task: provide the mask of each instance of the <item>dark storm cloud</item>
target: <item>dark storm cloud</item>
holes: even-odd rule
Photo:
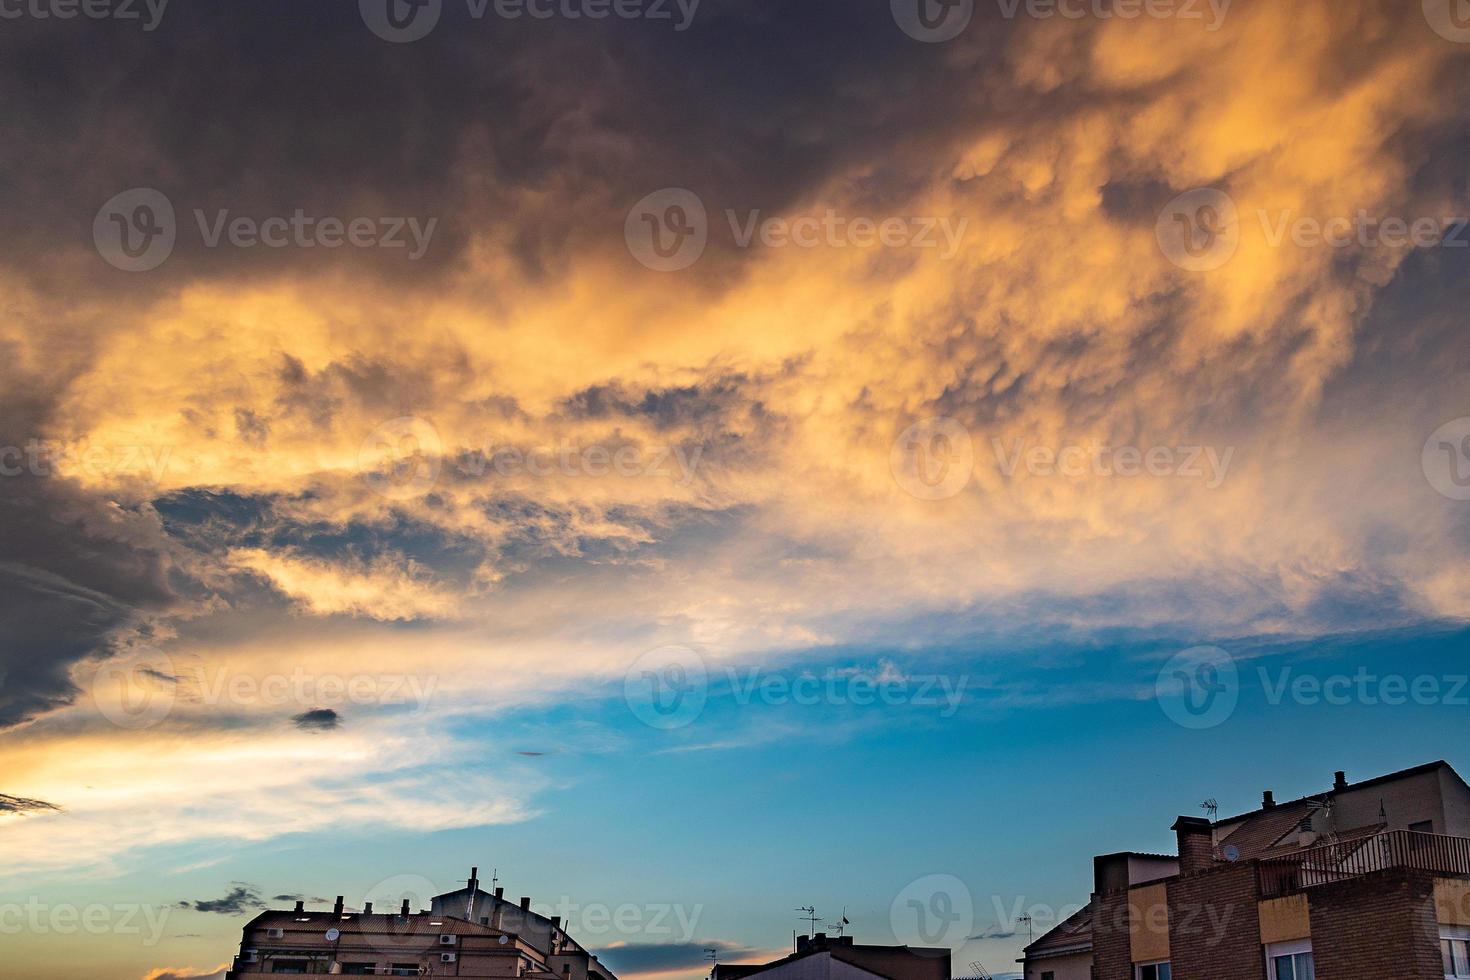
[[[576,241],[614,237],[632,201],[663,185],[691,185],[716,207],[781,209],[843,164],[880,146],[891,156],[894,125],[908,134],[898,157],[919,159],[926,143],[954,128],[967,94],[949,60],[903,36],[883,3],[859,6],[835,0],[780,7],[705,0],[691,29],[680,33],[650,22],[472,19],[461,2],[449,1],[437,30],[416,44],[389,45],[366,29],[354,4],[307,6],[280,1],[240,5],[172,5],[152,32],[87,21],[13,21],[0,42],[0,78],[7,91],[31,93],[6,120],[14,155],[0,158],[11,178],[0,192],[0,221],[13,261],[58,272],[60,251],[96,268],[95,287],[113,292],[152,288],[183,274],[227,277],[248,269],[279,269],[312,262],[376,262],[386,275],[431,282],[425,271],[449,261],[490,216],[514,233],[512,250],[530,272],[547,271]],[[192,210],[260,218],[299,208],[314,216],[397,215],[441,219],[430,250],[418,264],[388,250],[205,247]],[[115,274],[90,254],[92,220],[104,200],[138,185],[161,189],[176,207],[179,235],[172,259],[148,277]],[[868,182],[874,195],[895,195],[927,175],[898,164],[894,178]],[[549,193],[550,205],[525,205],[515,197],[523,188]],[[975,29],[972,43],[995,43],[998,31]]]
[[[257,889],[253,886],[239,882],[232,882],[230,890],[221,898],[209,900],[181,900],[176,904],[180,907],[206,913],[229,915],[239,915],[265,906]]]
[[[149,614],[164,610],[173,599],[161,530],[155,516],[145,508],[126,508],[108,500],[92,498],[61,478],[27,475],[0,477],[0,538],[6,543],[0,565],[0,629],[7,639],[0,646],[0,728],[15,725],[47,710],[70,702],[78,691],[68,672],[81,660],[107,655],[129,636],[147,639]],[[16,431],[0,424],[0,443],[21,445],[4,437]]]
[[[341,725],[341,717],[336,710],[328,708],[316,708],[303,712],[292,717],[292,722],[298,729],[308,732],[320,732],[337,730]]]

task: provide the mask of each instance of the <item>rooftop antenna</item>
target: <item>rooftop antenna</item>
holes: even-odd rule
[[[845,933],[845,928],[850,924],[850,920],[846,917],[846,906],[844,906],[839,922],[835,923],[828,923],[827,928],[835,930],[838,937],[842,937]]]
[[[800,918],[810,921],[811,936],[816,936],[815,923],[818,918],[815,908],[811,906],[805,906],[803,907],[797,907],[796,911],[804,913]]]
[[[1032,944],[1033,940],[1032,930],[1033,922],[1032,918],[1029,914],[1019,916],[1016,921],[1025,923],[1028,931],[1028,946]]]
[[[1211,828],[1212,847],[1218,843],[1215,839],[1219,805],[1216,799],[1212,797],[1207,799],[1200,804],[1200,808],[1206,812]]]

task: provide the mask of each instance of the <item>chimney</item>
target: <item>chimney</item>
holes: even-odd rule
[[[471,874],[468,883],[469,890],[473,892],[477,890],[479,885],[478,874],[478,867],[472,867]]]
[[[1262,809],[1273,809],[1276,805],[1273,792],[1270,790],[1266,790],[1263,794]]]
[[[1097,855],[1094,859],[1094,895],[1103,895],[1128,889],[1129,882],[1128,854]]]
[[[1180,871],[1181,876],[1188,876],[1210,870],[1214,864],[1213,830],[1209,821],[1200,817],[1180,816],[1172,828],[1177,834]]]
[[[294,911],[297,913],[304,913],[304,900],[296,900]]]
[[[1335,772],[1334,777],[1334,791],[1341,791],[1346,789],[1348,785],[1345,771],[1340,770]]]
[[[552,916],[551,919],[553,929],[559,929],[561,925],[561,918],[558,914],[557,916]]]
[[[333,914],[337,916],[341,916],[344,908],[344,896],[340,895],[336,897],[333,909]]]
[[[520,898],[520,908],[524,911],[529,911],[531,898],[524,896]]]
[[[1317,836],[1313,828],[1313,814],[1310,812],[1299,822],[1297,830],[1297,842],[1299,847],[1304,848],[1310,847],[1316,842]]]
[[[373,909],[372,902],[365,902],[363,909],[363,915],[372,915]]]
[[[400,913],[401,917],[408,917],[410,914],[410,904],[409,899],[405,898],[402,902]]]
[[[499,886],[494,889],[494,896],[498,901],[503,899],[504,888],[501,886]]]

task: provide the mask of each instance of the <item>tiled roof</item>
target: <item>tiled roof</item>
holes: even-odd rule
[[[1051,955],[1074,950],[1086,951],[1091,949],[1092,906],[1089,904],[1049,931],[1025,948],[1026,955],[1033,957]]]

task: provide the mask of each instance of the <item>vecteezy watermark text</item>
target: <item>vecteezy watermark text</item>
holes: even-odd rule
[[[70,20],[78,17],[93,20],[139,21],[144,32],[152,32],[159,26],[170,0],[0,0],[0,20],[34,19],[39,20]]]
[[[1234,447],[1226,447],[1223,452],[1212,446],[1153,446],[1146,449],[1134,446],[1113,447],[1100,443],[1055,447],[1044,445],[1029,445],[1024,438],[1013,439],[1008,446],[998,437],[990,440],[999,471],[1009,478],[1023,468],[1028,475],[1041,477],[1060,476],[1068,478],[1154,476],[1204,480],[1207,488],[1216,489],[1224,482],[1235,451]]]
[[[423,715],[438,686],[439,676],[384,672],[333,673],[307,671],[299,666],[289,673],[251,674],[225,667],[213,669],[195,665],[181,666],[163,651],[147,650],[102,662],[95,671],[90,686],[91,699],[100,714],[119,727],[132,730],[148,728],[168,718],[180,702],[201,706],[294,708],[306,711],[345,706],[405,706],[413,715]]]
[[[204,248],[232,247],[246,249],[320,248],[330,250],[344,247],[404,250],[410,262],[422,258],[430,244],[439,219],[404,216],[318,216],[296,207],[289,215],[252,216],[235,214],[228,208],[210,212],[195,207],[192,215]],[[151,188],[132,188],[113,196],[98,210],[93,223],[93,242],[103,259],[120,270],[131,272],[149,271],[161,265],[173,252],[179,233],[174,206],[164,193]]]
[[[1042,20],[1057,18],[1076,21],[1088,18],[1105,21],[1114,20],[1163,19],[1201,22],[1208,32],[1218,31],[1223,25],[1232,0],[995,0],[1000,15],[1009,21],[1021,16]],[[912,39],[927,43],[940,43],[955,39],[966,30],[974,16],[979,0],[890,0],[891,13],[897,26]]]
[[[94,936],[138,936],[143,946],[155,946],[161,940],[166,921],[171,911],[171,907],[124,903],[92,903],[81,905],[62,903],[47,903],[33,897],[22,903],[0,903],[0,935],[48,935],[71,936],[82,934]]]
[[[72,477],[107,478],[142,476],[156,486],[163,481],[172,447],[141,445],[107,445],[86,441],[69,441],[30,439],[22,446],[0,446],[0,477]]]
[[[684,32],[692,25],[701,0],[465,0],[465,7],[470,20],[479,21],[491,14],[502,20],[602,20],[610,18],[671,23],[676,33]],[[359,12],[364,23],[376,36],[393,43],[408,43],[427,37],[438,24],[444,9],[444,0],[359,0]]]
[[[782,671],[726,666],[721,670],[733,701],[743,707],[758,704],[773,706],[910,706],[940,709],[941,718],[953,717],[964,699],[969,675],[905,674],[889,661],[882,661],[875,670],[861,667]],[[624,698],[633,714],[650,727],[667,730],[682,727],[694,721],[703,711],[710,696],[711,673],[702,655],[686,646],[665,646],[644,653],[625,671]]]
[[[936,250],[939,259],[950,260],[958,253],[969,225],[969,218],[946,216],[877,216],[847,213],[828,207],[821,212],[791,216],[766,216],[761,209],[727,209],[723,212],[734,247],[744,250],[759,246],[768,249],[867,249],[871,248]],[[666,188],[645,196],[632,207],[625,218],[624,234],[629,253],[643,266],[663,272],[679,271],[696,263],[707,247],[711,229],[704,201],[693,192],[682,188]]]

